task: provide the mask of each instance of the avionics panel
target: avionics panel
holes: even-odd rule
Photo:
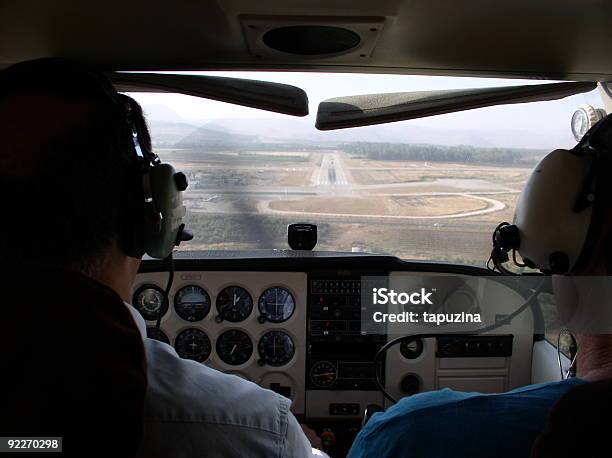
[[[308,316],[307,341],[308,347],[306,369],[307,378],[306,387],[310,390],[347,390],[370,391],[376,390],[374,356],[385,341],[385,335],[365,335],[361,329],[361,277],[353,277],[321,274],[308,276]]]

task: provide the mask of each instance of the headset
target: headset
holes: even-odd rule
[[[176,171],[172,165],[163,162],[150,148],[149,142],[145,141],[143,131],[146,127],[140,109],[130,97],[117,92],[108,79],[103,75],[87,67],[71,62],[63,63],[76,67],[76,71],[86,73],[98,82],[100,88],[125,120],[130,138],[128,142],[132,147],[133,160],[129,168],[125,189],[126,193],[122,215],[124,228],[121,238],[122,249],[128,256],[139,258],[146,254],[152,258],[165,259],[171,255],[174,247],[193,238],[193,234],[185,228],[183,221],[186,211],[181,195],[188,188],[188,182],[184,173]]]
[[[610,179],[606,174],[612,170],[612,115],[608,115],[592,127],[573,149],[558,149],[546,155],[535,167],[518,199],[513,223],[504,222],[497,226],[492,237],[493,248],[490,259],[498,270],[506,274],[515,274],[502,265],[509,261],[509,251],[516,266],[538,269],[545,275],[558,274],[575,274],[587,271],[593,264],[596,254],[606,249],[603,233],[603,228],[606,223],[606,213],[612,210],[612,187],[607,183]],[[522,258],[522,263],[517,260],[516,253]]]
[[[136,160],[133,166],[133,171],[128,178],[133,183],[128,183],[128,194],[124,213],[125,229],[122,239],[123,249],[128,256],[141,257],[145,254],[153,258],[163,259],[171,255],[174,247],[193,238],[193,234],[185,228],[183,221],[186,211],[181,194],[186,190],[188,183],[185,174],[176,171],[172,165],[161,162],[160,158],[150,150],[142,139],[141,127],[135,119],[134,110],[129,98],[117,94],[119,100],[123,102],[123,107],[130,134]]]

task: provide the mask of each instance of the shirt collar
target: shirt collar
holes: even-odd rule
[[[134,321],[143,339],[147,336],[146,325],[145,321],[141,315],[130,303],[124,302]]]

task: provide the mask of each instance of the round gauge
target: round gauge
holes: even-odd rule
[[[407,359],[416,359],[422,354],[423,350],[423,341],[420,339],[414,339],[416,340],[405,341],[400,344],[400,352],[403,357]]]
[[[201,287],[196,285],[190,285],[182,288],[177,292],[174,298],[174,306],[177,314],[184,320],[191,322],[195,322],[203,320],[210,310],[210,298],[206,291]]]
[[[279,287],[274,287],[268,289],[263,292],[259,299],[259,309],[261,316],[265,318],[265,320],[275,323],[283,322],[289,319],[292,315],[295,309],[295,302],[291,293],[286,289]]]
[[[147,337],[151,339],[157,340],[165,343],[170,344],[170,341],[168,337],[161,329],[157,329],[156,327],[152,326],[148,327],[147,328]]]
[[[571,126],[572,132],[576,141],[580,141],[589,129],[605,116],[607,115],[604,110],[595,108],[590,105],[582,105],[573,114],[571,120]]]
[[[332,363],[328,361],[319,361],[312,366],[310,372],[310,378],[313,384],[318,387],[322,388],[326,388],[332,386],[336,380],[337,376],[337,370],[336,366]]]
[[[259,354],[261,359],[261,363],[278,367],[286,364],[292,359],[295,352],[295,346],[292,338],[285,331],[269,331],[262,336],[259,342],[258,347]]]
[[[231,286],[222,290],[217,296],[216,305],[220,319],[226,320],[232,322],[239,322],[244,320],[252,313],[253,303],[251,296],[244,288],[237,286]]]
[[[154,285],[143,285],[134,293],[133,303],[144,319],[150,321],[157,320],[161,309],[161,316],[165,315],[168,309],[167,303],[164,299],[164,291],[160,288]]]
[[[230,365],[239,365],[243,364],[249,360],[253,352],[253,344],[249,336],[243,331],[233,329],[224,332],[217,338],[216,345],[216,351],[222,361]]]
[[[179,333],[175,340],[175,348],[178,354],[181,358],[194,360],[200,362],[207,360],[211,353],[211,342],[208,336],[201,330],[194,328],[188,328]]]

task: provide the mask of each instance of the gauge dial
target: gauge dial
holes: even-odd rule
[[[232,322],[239,322],[244,320],[252,313],[253,303],[251,295],[243,288],[238,286],[231,286],[222,290],[217,296],[216,305],[220,318]]]
[[[177,292],[174,298],[174,306],[177,314],[184,320],[191,322],[195,322],[200,321],[206,317],[210,310],[211,305],[209,295],[202,287],[195,285],[190,285],[182,288]]]
[[[168,309],[167,303],[164,299],[164,291],[160,288],[154,285],[143,285],[135,292],[133,302],[138,311],[140,312],[144,319],[151,321],[156,320],[161,309],[161,316],[165,315]]]
[[[580,141],[591,127],[606,116],[605,110],[588,105],[581,105],[573,114],[571,120],[571,126],[572,132],[576,141]]]
[[[216,347],[217,353],[222,361],[230,365],[239,365],[243,364],[249,360],[253,352],[253,344],[249,336],[243,331],[233,329],[224,332],[217,338]]]
[[[310,378],[313,384],[318,387],[323,388],[327,388],[334,384],[337,378],[337,370],[336,366],[332,363],[328,361],[319,361],[312,366],[310,372]]]
[[[295,302],[291,293],[286,289],[279,287],[275,287],[267,289],[263,292],[259,299],[259,310],[262,317],[265,317],[265,320],[275,323],[283,322],[289,319],[292,315],[295,309]]]
[[[175,348],[178,354],[181,358],[194,360],[200,362],[207,360],[211,353],[211,342],[208,336],[201,330],[194,328],[189,328],[182,331],[175,339]]]
[[[269,331],[262,336],[258,345],[258,349],[262,364],[263,363],[272,366],[282,366],[288,363],[293,358],[295,351],[295,347],[293,339],[285,331]]]
[[[420,339],[414,339],[416,340],[404,341],[400,344],[400,352],[403,357],[407,359],[416,359],[422,354],[423,350],[423,341]]]
[[[152,326],[148,327],[147,328],[147,337],[151,339],[157,340],[165,343],[170,344],[170,341],[168,337],[161,329],[157,329],[156,327]]]
[[[572,132],[576,141],[580,141],[580,140],[589,129],[589,118],[586,112],[581,109],[579,109],[574,112],[572,116],[571,123]]]

